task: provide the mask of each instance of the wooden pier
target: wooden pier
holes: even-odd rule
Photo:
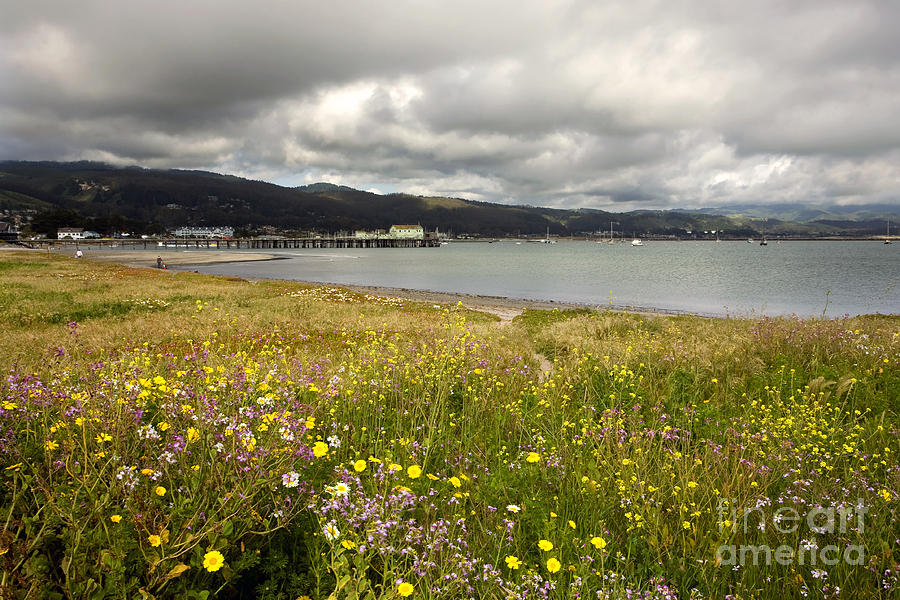
[[[435,235],[427,235],[423,238],[394,238],[386,236],[361,238],[353,236],[322,236],[295,238],[267,238],[221,239],[198,238],[194,239],[187,238],[109,239],[80,239],[42,240],[39,245],[79,246],[105,248],[140,248],[144,249],[167,248],[224,249],[295,249],[318,248],[326,249],[343,248],[415,248],[440,246],[440,241]]]

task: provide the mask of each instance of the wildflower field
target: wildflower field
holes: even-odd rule
[[[900,460],[900,316],[823,319],[649,316],[585,310],[527,311],[508,324],[458,305],[437,305],[284,282],[259,282],[100,264],[35,253],[0,254],[0,355],[4,372],[0,410],[0,598],[454,599],[561,598],[900,598]]]

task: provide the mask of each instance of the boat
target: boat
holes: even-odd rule
[[[762,239],[760,242],[760,246],[767,246],[767,241],[765,231],[765,227],[767,220],[768,219],[765,219],[763,224]]]
[[[549,227],[547,227],[547,231],[546,236],[543,240],[537,240],[541,243],[548,244],[555,244],[557,240],[554,240],[550,239],[549,234]]]
[[[642,246],[644,245],[641,239],[633,239],[631,243],[632,246]]]
[[[616,224],[621,224],[618,222],[611,221],[610,224],[610,234],[608,242],[611,245],[615,243],[614,238],[614,234],[613,225]]]
[[[886,238],[884,242],[884,244],[891,244],[892,242],[890,238],[890,219],[888,219],[887,224],[887,229]]]

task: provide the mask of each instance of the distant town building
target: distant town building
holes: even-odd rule
[[[172,231],[172,235],[176,237],[195,238],[219,238],[234,237],[234,227],[181,227]]]
[[[83,228],[68,228],[59,228],[57,231],[57,239],[71,239],[75,240],[84,239],[99,238],[102,236],[97,232],[83,229]]]
[[[18,239],[18,231],[14,228],[12,224],[5,222],[0,222],[0,240],[12,241]]]
[[[65,227],[57,229],[57,239],[85,239],[85,232],[83,228],[77,228]]]
[[[390,228],[389,237],[396,239],[424,239],[424,228],[420,225],[394,225]]]

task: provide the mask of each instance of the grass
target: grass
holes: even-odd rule
[[[0,419],[1,492],[0,597],[23,598],[556,598],[888,598],[897,596],[900,374],[900,321],[897,317],[712,319],[589,311],[527,311],[510,324],[465,308],[366,295],[335,287],[246,280],[122,267],[30,253],[5,253],[0,259],[0,315],[5,325],[0,347],[5,373]],[[552,371],[541,373],[541,358],[552,360]]]

